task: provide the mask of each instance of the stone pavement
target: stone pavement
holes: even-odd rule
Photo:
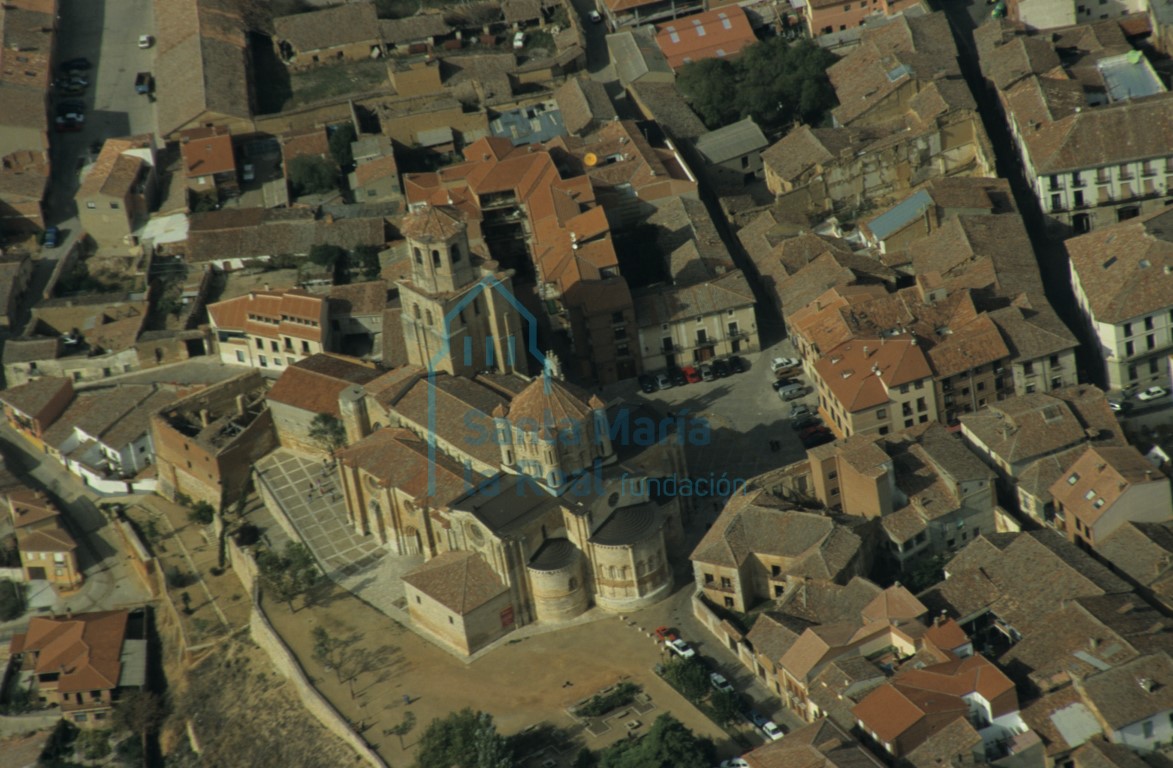
[[[257,462],[258,475],[302,539],[315,556],[328,578],[339,581],[370,570],[385,556],[386,551],[373,535],[362,536],[354,531],[348,520],[342,495],[334,472],[323,473],[323,466],[320,460],[284,449],[278,449]]]

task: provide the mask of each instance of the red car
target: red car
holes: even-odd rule
[[[830,434],[830,429],[822,424],[817,424],[804,429],[799,432],[800,440],[805,440],[819,434],[824,433]]]
[[[688,383],[697,383],[702,381],[702,376],[696,368],[692,366],[684,366],[682,371]]]
[[[676,639],[676,635],[669,626],[661,626],[656,629],[655,633],[658,639],[662,641],[670,641]]]

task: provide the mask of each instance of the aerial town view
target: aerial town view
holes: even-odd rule
[[[1173,0],[3,0],[0,28],[0,768],[1173,768]]]

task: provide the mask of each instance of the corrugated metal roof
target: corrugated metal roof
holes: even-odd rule
[[[934,202],[926,190],[920,190],[894,207],[869,222],[868,226],[877,239],[883,240],[921,216]]]

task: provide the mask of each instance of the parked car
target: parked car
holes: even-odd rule
[[[739,757],[733,758],[724,761],[719,764],[719,768],[749,768],[749,763],[744,758]]]
[[[681,370],[687,384],[688,383],[697,383],[703,380],[701,374],[694,366],[684,366]]]
[[[729,356],[728,363],[732,373],[742,373],[748,368],[745,360],[738,355]]]
[[[254,181],[255,177],[255,168],[253,164],[243,164],[242,177],[243,181],[248,182]]]
[[[154,44],[154,39],[151,35],[145,34],[138,37],[138,47],[141,49],[148,49]]]
[[[671,377],[666,371],[657,375],[657,386],[659,390],[665,390],[673,387],[673,382]]]
[[[707,364],[701,364],[700,371],[701,379],[706,382],[715,380],[716,376],[713,365]]]
[[[1164,397],[1168,394],[1166,390],[1159,386],[1152,386],[1135,395],[1137,399],[1143,402],[1149,402]]]
[[[59,244],[60,234],[59,228],[55,226],[49,226],[44,232],[42,238],[42,245],[46,248],[55,248]]]
[[[820,426],[822,423],[820,418],[814,414],[791,420],[791,428],[797,432],[801,432],[813,426]]]
[[[729,363],[725,360],[721,359],[717,359],[712,361],[711,365],[714,373],[717,378],[723,378],[728,376],[731,373]]]
[[[600,13],[596,10],[591,10],[588,14],[589,20],[593,23],[601,23],[603,19]]]
[[[61,81],[79,85],[87,88],[90,83],[88,78],[82,71],[70,71],[60,78]]]
[[[151,93],[153,89],[153,78],[149,72],[140,72],[136,74],[135,87],[136,94],[143,95],[147,95]]]
[[[85,91],[85,86],[76,83],[68,82],[63,83],[59,83],[58,88],[59,92],[65,95],[82,95]]]
[[[55,121],[55,130],[58,132],[78,132],[82,130],[83,120],[71,119],[64,117],[57,117]]]
[[[519,31],[514,34],[512,46],[514,50],[519,50],[524,48],[526,40],[526,36],[523,31]]]
[[[656,379],[652,376],[648,374],[639,374],[638,381],[641,391],[646,394],[655,392],[658,389]]]
[[[796,403],[791,405],[790,414],[791,420],[813,415],[812,409],[807,405],[803,403]]]
[[[92,64],[87,58],[82,57],[78,57],[66,61],[61,64],[61,68],[66,71],[77,70],[87,70],[91,68]]]
[[[829,428],[822,424],[816,424],[807,427],[799,431],[799,436],[801,440],[805,440],[817,434],[824,432],[830,432]]]
[[[807,394],[807,387],[801,383],[795,382],[776,390],[780,398],[785,401],[795,400]]]
[[[661,626],[656,628],[655,633],[658,639],[662,641],[667,641],[676,639],[676,636],[672,629],[668,626]]]
[[[710,682],[715,690],[726,693],[730,693],[734,691],[733,687],[723,675],[717,672],[710,673]]]
[[[670,372],[672,377],[672,381],[675,386],[683,386],[689,383],[687,376],[681,369],[675,369]]]
[[[748,719],[752,722],[754,726],[760,728],[765,725],[765,723],[769,722],[768,718],[756,711],[751,709],[747,714]]]
[[[696,651],[689,646],[683,639],[676,638],[665,643],[666,647],[672,652],[682,658],[691,658],[696,656]]]
[[[801,441],[804,448],[809,449],[823,445],[835,441],[835,436],[829,429],[825,429],[815,433]]]
[[[798,367],[800,363],[799,359],[787,357],[775,357],[771,362],[771,370],[776,374],[780,374]]]
[[[787,386],[798,383],[798,379],[796,377],[784,376],[775,380],[771,385],[776,392]]]
[[[1134,406],[1132,402],[1124,400],[1126,401],[1109,401],[1109,407],[1114,412],[1123,414],[1132,410]]]
[[[762,730],[771,741],[775,741],[781,739],[784,735],[784,731],[776,724],[771,721],[767,721],[764,725],[761,726]]]

